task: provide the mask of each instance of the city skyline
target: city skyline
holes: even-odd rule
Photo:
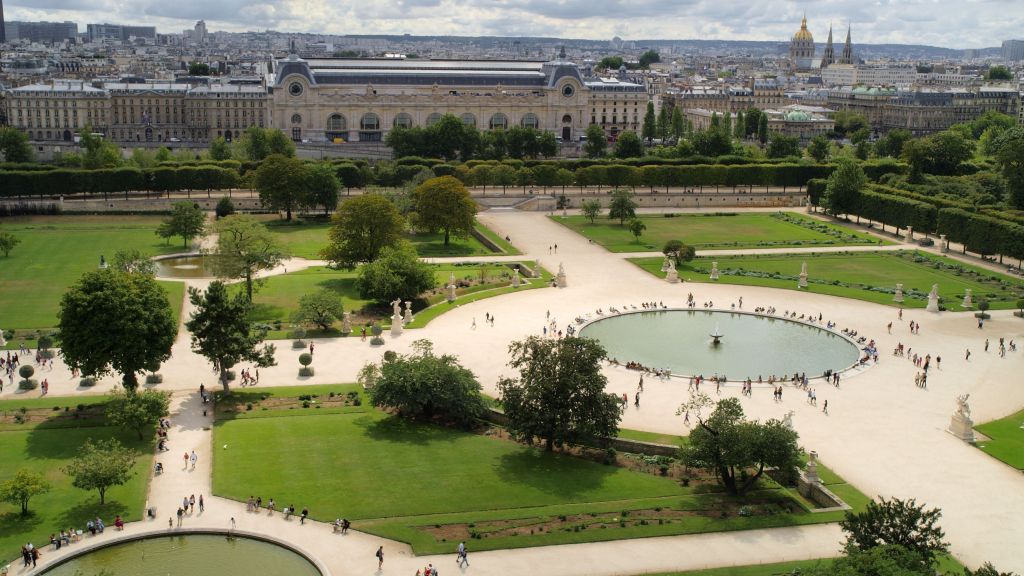
[[[156,26],[161,33],[178,33],[193,26],[197,20],[206,20],[209,30],[234,32],[272,30],[288,33],[333,34],[389,34],[479,36],[532,36],[580,39],[641,39],[675,40],[698,39],[788,41],[805,12],[811,32],[824,37],[830,24],[837,29],[852,25],[859,44],[920,44],[951,48],[981,48],[998,46],[1002,40],[1020,36],[1011,13],[1024,11],[1014,0],[968,0],[969,11],[957,0],[881,0],[872,4],[849,0],[798,1],[768,0],[755,6],[699,0],[687,0],[669,5],[651,0],[597,2],[578,0],[463,0],[402,0],[374,5],[356,4],[348,0],[332,3],[303,0],[242,1],[226,0],[216,3],[188,0],[168,4],[151,0],[5,0],[6,20],[75,21],[82,32],[87,23],[108,23]]]

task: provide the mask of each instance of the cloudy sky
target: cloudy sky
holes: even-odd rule
[[[826,38],[829,22],[842,29],[852,23],[855,42],[927,44],[955,48],[998,46],[1003,39],[1024,36],[1019,24],[1024,21],[1024,0],[185,0],[3,0],[7,20],[74,20],[83,32],[87,23],[107,22],[156,25],[160,32],[178,32],[204,18],[210,30],[236,31],[274,29],[278,31],[344,34],[383,34],[520,35],[602,39],[618,36],[624,38],[786,40],[798,28],[801,15],[806,11],[811,31],[820,42]]]

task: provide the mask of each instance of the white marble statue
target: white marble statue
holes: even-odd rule
[[[902,283],[896,284],[896,289],[895,294],[893,300],[895,302],[900,303],[904,302],[903,285]]]
[[[957,396],[957,410],[956,415],[964,418],[969,420],[971,417],[971,410],[968,401],[970,394],[965,394]]]
[[[520,285],[521,280],[520,279],[519,270],[514,268],[512,280],[512,286],[517,289]]]
[[[711,270],[710,275],[710,280],[719,280],[719,274],[718,265],[717,261],[713,261]]]
[[[405,304],[404,319],[402,320],[406,323],[409,323],[413,321],[412,308],[412,301],[406,301]]]
[[[400,308],[402,301],[399,299],[394,300],[396,301],[391,302],[393,309],[393,318],[397,319],[401,319],[402,316]]]
[[[933,284],[932,288],[928,296],[928,303],[926,309],[927,311],[935,313],[939,313],[938,296],[938,284]]]
[[[793,417],[795,413],[793,410],[787,412],[782,421],[783,425],[790,429],[793,429]]]
[[[351,320],[351,316],[349,312],[343,312],[342,325],[342,332],[347,334],[352,332]]]
[[[965,295],[963,299],[962,307],[967,308],[973,308],[972,293],[972,289],[966,287],[965,291]]]
[[[808,284],[807,279],[807,263],[802,261],[800,276],[799,274],[798,288],[807,288]]]

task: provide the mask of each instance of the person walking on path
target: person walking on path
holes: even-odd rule
[[[190,457],[192,470],[194,470],[196,466],[198,457],[197,456],[196,452],[193,450]]]
[[[301,513],[300,521],[300,525],[304,525],[304,522],[306,518],[307,518],[309,513],[308,508],[304,506]]]
[[[189,497],[188,501],[189,507],[189,514],[192,514],[194,511],[196,501],[194,493]]]
[[[383,546],[380,546],[376,552],[375,555],[378,560],[378,572],[382,569],[384,558]]]
[[[457,549],[457,558],[456,562],[460,567],[464,566],[469,567],[468,556],[464,542],[460,542]]]
[[[179,507],[177,511],[177,526],[180,527],[182,526],[182,522],[184,513],[184,509],[180,507]]]
[[[184,456],[184,466],[187,471],[189,460],[189,453],[185,451]]]
[[[828,401],[827,398],[824,402],[823,407],[823,413],[826,415],[828,415]]]
[[[204,510],[204,500],[202,495],[200,495],[198,501],[199,509],[201,514]]]
[[[965,358],[966,361],[969,361],[971,355],[971,351],[968,349],[966,349]]]

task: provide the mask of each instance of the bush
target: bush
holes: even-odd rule
[[[373,337],[372,337],[370,341],[370,344],[376,346],[382,345],[385,343],[383,338],[381,336],[377,335]]]
[[[27,379],[20,380],[18,384],[19,389],[25,391],[35,390],[38,386],[38,382],[33,379],[25,378]]]
[[[95,386],[96,382],[96,377],[88,376],[81,379],[79,383],[80,387],[86,387],[86,388]],[[84,406],[83,404],[79,406]]]
[[[35,369],[30,365],[23,365],[19,368],[18,372],[21,377],[25,379],[29,379],[30,377],[34,375]]]
[[[148,384],[159,384],[163,382],[163,378],[161,374],[156,373],[146,374],[145,383]]]
[[[313,358],[310,353],[303,353],[298,357],[299,363],[303,366],[309,366],[312,362]]]
[[[298,339],[292,341],[292,348],[298,350],[296,349],[301,349],[306,348],[306,344],[304,340]]]
[[[218,219],[234,214],[236,210],[233,201],[227,197],[223,197],[217,204],[215,208],[215,214]]]
[[[299,369],[299,377],[312,377],[314,374],[314,368],[307,366],[305,366]]]
[[[47,350],[52,347],[53,343],[53,338],[48,335],[43,335],[38,338],[37,345],[38,349],[43,350]]]

